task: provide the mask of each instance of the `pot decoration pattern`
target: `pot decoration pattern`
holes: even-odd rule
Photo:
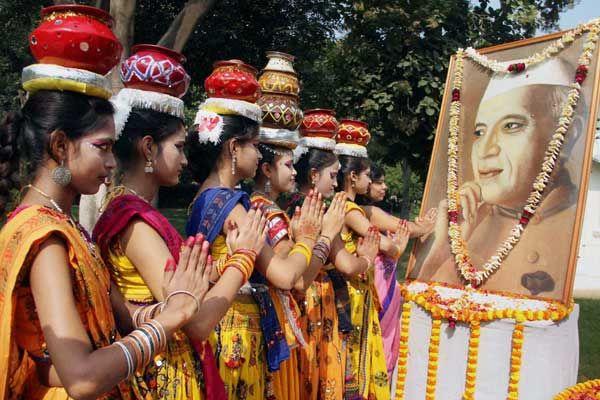
[[[356,144],[354,145],[366,146],[371,138],[370,132],[368,130],[368,124],[357,120],[345,119],[341,119],[336,139],[337,143]]]
[[[51,64],[90,71],[104,76],[118,63],[122,50],[121,45],[111,30],[113,20],[111,16],[103,10],[93,7],[81,5],[57,5],[42,9],[41,14],[42,20],[39,26],[30,34],[29,39],[30,50],[39,64]]]
[[[304,117],[300,126],[300,132],[302,136],[321,137],[330,139],[334,139],[337,133],[339,123],[335,117],[335,111],[328,109],[311,109],[304,111]]]
[[[303,116],[302,110],[299,108],[297,97],[289,95],[277,94],[264,94],[259,99],[257,104],[259,105],[262,111],[262,126],[272,128],[276,128],[292,130],[296,130],[302,120]]]
[[[161,46],[145,44],[133,46],[132,51],[133,55],[126,60],[121,64],[120,73],[123,83],[126,88],[130,88],[164,93],[174,97],[180,98],[186,93],[190,83],[190,77],[187,73],[182,65],[186,60],[183,55],[170,49]]]
[[[262,92],[267,93],[290,94],[289,95],[299,96],[299,84],[298,79],[295,74],[269,70],[264,70],[259,80]]]
[[[214,98],[222,98],[240,100],[255,103],[258,99],[261,93],[259,84],[256,78],[257,70],[253,67],[240,60],[228,60],[226,61],[218,61],[213,66],[214,69],[210,76],[205,80],[205,89],[209,97]]]
[[[368,158],[367,148],[366,147],[370,140],[371,136],[367,124],[361,121],[346,119],[341,119],[336,138],[337,143],[335,149],[335,153],[339,155],[343,155]]]

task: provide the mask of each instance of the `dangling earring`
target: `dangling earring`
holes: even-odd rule
[[[236,165],[237,161],[235,153],[233,153],[232,156],[232,160],[231,171],[232,175],[235,175],[236,173]]]
[[[312,179],[311,185],[312,183],[312,188],[314,189],[316,185],[316,179]]]
[[[351,183],[351,187],[354,188],[355,188],[355,183],[353,180]]]
[[[264,193],[268,195],[271,191],[271,184],[270,179],[267,179],[267,180],[264,187]]]
[[[152,165],[152,160],[148,159],[146,162],[144,169],[144,172],[148,174],[152,174],[154,172],[153,163]]]
[[[72,177],[71,170],[64,166],[65,162],[62,160],[60,165],[53,169],[52,173],[52,177],[53,181],[59,185],[64,187],[68,185],[71,181]]]

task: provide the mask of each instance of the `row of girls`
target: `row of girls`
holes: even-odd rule
[[[232,62],[219,78],[206,83],[208,99],[200,105],[192,128],[185,130],[183,96],[190,82],[179,54],[157,46],[139,45],[119,67],[124,87],[112,99],[107,73],[118,61],[121,47],[116,39],[106,42],[110,16],[99,10],[80,6],[55,6],[42,10],[42,24],[30,35],[30,46],[37,63],[23,69],[22,83],[29,96],[21,109],[8,115],[0,130],[1,194],[18,188],[18,201],[0,232],[0,399],[390,399],[390,379],[398,349],[398,294],[394,267],[410,237],[428,233],[434,216],[410,223],[396,219],[373,206],[358,207],[354,199],[382,183],[371,183],[370,166],[366,151],[369,135],[365,125],[350,121],[339,125],[330,112],[302,125],[301,139],[276,128],[261,128],[263,112],[256,102],[261,92],[241,62]],[[152,204],[161,186],[175,186],[186,167],[200,186],[189,209],[186,240]],[[94,194],[109,176],[113,177],[91,236],[70,213],[78,196]],[[96,31],[77,47],[44,45],[61,37],[53,31],[74,21]],[[255,185],[250,196],[237,188],[242,180],[254,178]],[[275,200],[294,191],[298,189],[280,209]],[[378,272],[382,277],[377,288],[373,279]]]

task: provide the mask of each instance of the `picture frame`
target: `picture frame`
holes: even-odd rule
[[[519,219],[535,178],[540,171],[544,153],[556,128],[569,83],[574,81],[578,60],[588,33],[583,33],[552,57],[533,67],[507,77],[484,68],[468,57],[463,58],[464,71],[460,99],[462,107],[459,134],[458,181],[461,209],[459,221],[473,265],[478,269],[493,256]],[[546,300],[556,300],[567,303],[571,298],[592,158],[598,103],[600,76],[599,51],[595,49],[584,81],[581,86],[580,97],[558,161],[543,195],[539,208],[527,225],[520,238],[495,272],[476,287],[481,290]],[[442,283],[451,287],[463,288],[469,284],[459,273],[451,251],[448,230],[447,192],[449,112],[453,96],[453,78],[458,63],[455,55],[451,57],[420,214],[431,208],[438,208],[436,226],[431,234],[416,241],[409,259],[406,275],[407,280]],[[516,63],[540,51],[562,37],[567,31],[480,49],[477,53],[507,64]]]

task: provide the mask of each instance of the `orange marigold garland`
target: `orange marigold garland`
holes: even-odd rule
[[[429,354],[426,389],[426,400],[434,400],[437,383],[437,374],[439,358],[439,350],[441,326],[441,319],[437,318],[432,320],[432,328],[429,346]]]
[[[403,400],[405,394],[404,390],[407,372],[407,365],[409,349],[408,347],[409,333],[409,327],[411,312],[411,303],[406,301],[403,305],[403,310],[401,316],[400,340],[397,372],[396,391],[395,400]]]
[[[465,384],[465,390],[463,394],[463,400],[472,400],[474,399],[478,359],[480,336],[480,323],[477,321],[473,321],[470,326],[470,333],[467,362]]]
[[[509,375],[508,395],[507,400],[518,400],[519,396],[519,388],[521,364],[522,360],[523,333],[524,327],[521,323],[515,325],[512,337],[512,342],[511,359]]]
[[[580,383],[563,391],[554,397],[554,400],[600,400],[600,379],[592,380]]]
[[[573,309],[573,303],[566,304],[556,301],[545,301],[526,298],[526,297],[508,293],[499,294],[481,290],[451,288],[442,283],[424,283],[415,281],[402,286],[402,294],[405,301],[412,301],[430,313],[433,318],[441,318],[446,319],[452,324],[457,321],[466,323],[492,321],[500,319],[512,319],[517,322],[534,321],[559,321],[567,317]],[[496,299],[505,300],[501,306]]]

